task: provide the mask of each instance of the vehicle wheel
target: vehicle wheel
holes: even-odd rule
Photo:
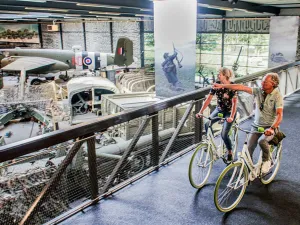
[[[41,84],[41,80],[37,79],[34,79],[31,81],[31,85],[40,85]]]
[[[220,175],[217,181],[214,192],[214,201],[215,205],[219,211],[224,212],[228,212],[235,208],[241,200],[245,192],[248,180],[248,171],[246,167],[242,166],[242,162],[236,162],[226,167]]]
[[[282,153],[282,143],[278,143],[280,144],[277,146],[270,145],[270,153],[271,167],[268,173],[264,175],[261,176],[261,182],[264,184],[268,184],[273,181],[273,180],[278,172],[280,166],[280,162]]]
[[[208,144],[204,143],[200,143],[196,148],[195,152],[194,152],[190,161],[188,175],[189,173],[189,180],[192,186],[195,188],[199,189],[205,185],[211,172],[212,167],[213,163],[213,155],[210,147],[208,150]]]

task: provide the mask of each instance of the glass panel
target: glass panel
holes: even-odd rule
[[[237,59],[237,56],[228,55],[224,55],[224,65],[229,65],[230,67],[231,69],[231,67]],[[247,56],[240,56],[238,62],[239,66],[247,66]]]
[[[208,53],[217,54],[221,55],[222,53],[222,47],[221,45],[213,44],[200,44],[202,45],[198,44],[196,49],[196,53]]]
[[[250,45],[249,48],[249,56],[264,56],[268,57],[269,53],[269,46],[261,46],[263,45],[258,46]]]
[[[153,58],[153,61],[155,56],[154,52],[155,51],[144,51],[144,55],[145,59]]]
[[[205,64],[197,64],[196,67],[196,76],[199,76],[199,73],[198,72],[200,68],[200,66],[203,66],[202,73],[203,76],[207,77],[207,76],[211,78],[214,76],[215,80],[217,77],[217,75],[219,70],[221,66],[221,64],[217,65]]]
[[[152,43],[154,46],[154,34],[152,33],[144,33],[144,41],[145,43],[148,42]]]
[[[248,73],[251,74],[265,70],[267,68],[260,68],[252,67],[248,67]]]
[[[268,57],[248,57],[248,66],[253,67],[258,67],[267,68],[268,66]]]
[[[149,46],[145,45],[144,48],[145,51],[154,51],[154,46],[150,46],[149,44]]]
[[[227,44],[248,44],[249,38],[248,39],[249,34],[225,34],[225,36],[224,43]]]
[[[221,64],[221,55],[217,55],[205,54],[197,54],[197,62],[201,62],[201,64]],[[200,56],[200,60],[199,58]]]
[[[145,65],[149,65],[154,64],[154,58],[152,59],[145,59]]]
[[[269,46],[269,39],[270,35],[268,34],[249,34],[249,41],[250,45],[262,45]]]
[[[201,36],[201,43],[217,44],[221,45],[222,43],[222,34],[208,33],[210,34],[200,34]]]
[[[241,56],[247,56],[248,47],[247,45],[243,45],[234,44],[230,45],[225,45],[224,48],[224,53],[225,55],[238,56],[239,53],[241,49],[241,47],[243,47],[241,52]]]

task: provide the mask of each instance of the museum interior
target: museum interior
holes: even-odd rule
[[[55,0],[0,0],[0,225],[29,224],[128,224],[132,225],[149,224],[300,224],[300,172],[297,137],[300,129],[297,117],[300,109],[300,0]]]

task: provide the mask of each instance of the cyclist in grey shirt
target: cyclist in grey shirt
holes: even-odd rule
[[[252,88],[244,85],[238,84],[214,84],[213,87],[215,89],[226,88],[239,91],[243,91],[254,95],[256,99],[256,104],[255,119],[253,125],[253,129],[257,129],[257,127],[263,127],[266,129],[264,135],[255,133],[250,136],[248,144],[248,148],[252,158],[252,156],[258,142],[263,152],[262,161],[263,159],[262,172],[266,174],[269,170],[271,165],[271,161],[269,159],[269,144],[268,142],[272,140],[282,120],[283,116],[283,98],[278,88],[279,82],[279,77],[277,73],[268,73],[263,77],[261,84],[261,88]]]

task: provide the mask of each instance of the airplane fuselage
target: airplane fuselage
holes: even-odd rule
[[[83,51],[79,51],[75,52],[71,50],[45,49],[23,49],[18,48],[14,49],[0,49],[1,53],[6,56],[1,62],[1,67],[5,66],[21,57],[36,57],[56,60],[57,62],[48,67],[44,68],[39,68],[28,72],[35,74],[43,74],[51,72],[55,72],[64,71],[71,69],[82,70],[87,69],[94,70],[98,70],[109,65],[114,65],[114,59],[112,53],[89,52]]]

